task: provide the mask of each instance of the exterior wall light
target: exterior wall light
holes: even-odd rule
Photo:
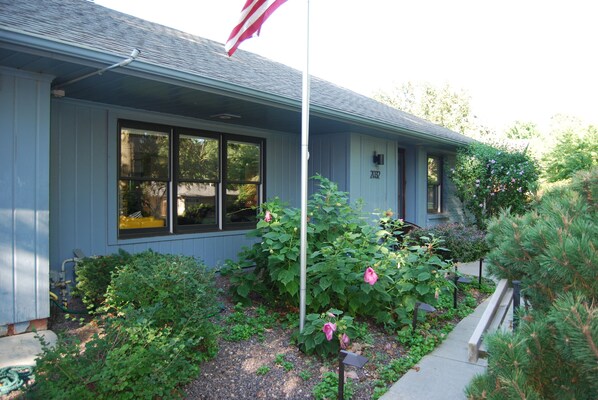
[[[384,165],[384,155],[382,154],[376,154],[376,152],[374,152],[373,161],[374,164],[378,166],[380,165]]]

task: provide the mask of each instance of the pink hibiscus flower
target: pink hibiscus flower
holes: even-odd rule
[[[336,324],[330,322],[326,322],[328,323],[325,323],[322,329],[322,330],[325,334],[326,338],[328,341],[332,340],[333,334],[336,330]]]
[[[369,285],[373,285],[377,282],[378,278],[378,277],[373,268],[369,267],[365,270],[364,276],[364,280],[365,282],[371,284]]]

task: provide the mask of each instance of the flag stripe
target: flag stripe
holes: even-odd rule
[[[242,41],[252,36],[255,32],[259,32],[260,27],[270,15],[282,4],[287,0],[248,0],[242,10],[240,21],[233,30],[224,48],[230,57],[233,54]]]

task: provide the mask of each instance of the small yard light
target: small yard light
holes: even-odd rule
[[[368,362],[367,358],[352,352],[341,350],[339,354],[339,372],[338,383],[338,400],[344,400],[344,366],[346,365],[361,368]]]
[[[453,307],[457,309],[457,304],[458,284],[461,283],[470,283],[471,279],[470,278],[462,277],[458,275],[458,269],[456,265],[455,266],[455,271],[452,277],[452,279],[454,284],[453,303]]]
[[[413,316],[412,327],[412,335],[413,335],[416,329],[417,322],[418,316],[418,310],[420,310],[428,312],[433,312],[437,310],[432,306],[426,303],[418,302],[415,303],[415,304]]]

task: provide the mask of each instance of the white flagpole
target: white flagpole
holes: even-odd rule
[[[306,280],[307,258],[307,209],[308,175],[308,165],[309,153],[308,149],[309,135],[309,118],[310,88],[309,65],[309,21],[310,17],[309,0],[306,0],[306,48],[305,63],[303,73],[302,100],[302,120],[301,143],[301,217],[300,240],[300,332],[303,332],[305,320],[306,308]]]

